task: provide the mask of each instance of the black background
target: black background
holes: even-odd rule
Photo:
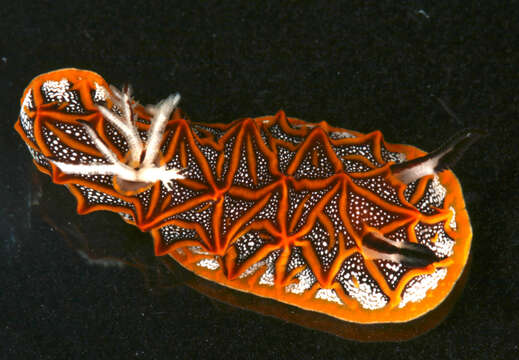
[[[409,359],[517,359],[519,352],[519,310],[518,163],[518,39],[519,3],[515,1],[438,1],[429,3],[421,1],[321,2],[277,1],[73,2],[67,3],[42,1],[3,5],[0,27],[1,153],[0,226],[0,359],[96,358],[181,359],[186,358]],[[289,115],[311,121],[325,120],[334,125],[364,132],[380,129],[390,143],[411,143],[429,152],[463,127],[476,127],[488,130],[489,136],[473,146],[454,169],[462,184],[474,231],[472,272],[464,292],[448,319],[427,335],[405,343],[361,344],[250,312],[220,305],[182,285],[157,291],[136,268],[89,265],[67,239],[78,225],[90,240],[100,242],[134,231],[112,214],[75,215],[75,202],[65,189],[48,183],[47,177],[37,176],[25,146],[12,129],[18,115],[20,96],[34,75],[64,67],[93,69],[114,85],[133,84],[137,100],[151,104],[178,90],[183,95],[181,107],[195,121],[228,122],[239,117],[269,115],[282,108]],[[146,233],[139,236],[151,249]],[[56,227],[56,219],[70,219]]]

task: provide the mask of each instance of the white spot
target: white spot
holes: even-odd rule
[[[356,137],[352,134],[346,131],[340,131],[342,132],[337,131],[336,132],[332,132],[330,133],[330,137],[334,139],[352,138],[354,138]]]
[[[432,186],[431,203],[436,204],[441,204],[445,198],[447,192],[445,188],[439,181],[439,177],[436,175],[433,177]]]
[[[261,277],[259,281],[260,286],[261,285],[274,286],[275,261],[276,257],[275,257],[272,252],[268,257],[265,258],[265,264],[267,265],[267,269],[266,270]]]
[[[94,102],[98,102],[105,101],[108,97],[108,93],[106,89],[98,84],[99,83],[95,82],[96,89],[94,95]]]
[[[437,238],[432,247],[432,249],[436,254],[441,256],[444,257],[448,257],[452,255],[453,253],[453,248],[455,244],[455,242],[442,230],[438,232],[438,234]]]
[[[346,283],[346,288],[350,296],[357,300],[363,308],[371,310],[379,309],[383,307],[388,303],[385,297],[381,292],[377,291],[371,287],[369,283],[359,283],[358,288],[350,278]]]
[[[195,254],[204,255],[210,255],[210,253],[206,251],[204,251],[202,247],[198,246],[191,246],[189,247],[188,247],[191,252]]]
[[[451,229],[456,230],[457,228],[456,217],[456,213],[455,209],[451,206],[449,209],[453,214],[451,219],[449,223],[449,225]]]
[[[342,301],[340,299],[334,289],[320,289],[316,292],[315,297],[317,299],[322,299],[330,302],[334,302],[338,304],[343,305]]]
[[[274,286],[274,273],[267,270],[261,277],[259,281],[260,286],[261,285]]]
[[[51,101],[66,102],[70,102],[71,100],[70,94],[68,91],[70,87],[70,82],[65,78],[60,81],[52,81],[50,80],[45,82],[42,87],[43,92],[45,92]]]
[[[315,282],[315,278],[309,268],[306,268],[300,272],[297,276],[299,282],[290,284],[285,287],[285,292],[290,292],[296,294],[303,294],[306,290],[310,289]]]
[[[239,276],[240,279],[245,278],[253,274],[260,268],[264,265],[265,265],[265,261],[263,260],[252,265]]]
[[[200,260],[197,264],[197,266],[209,269],[210,270],[217,270],[220,266],[218,262],[215,258],[207,258]]]
[[[405,307],[408,302],[418,302],[424,299],[428,290],[431,290],[436,288],[439,281],[445,278],[448,269],[442,268],[439,269],[436,269],[434,273],[430,274],[419,275],[410,281],[409,284],[403,292],[401,301],[397,307],[401,308]]]

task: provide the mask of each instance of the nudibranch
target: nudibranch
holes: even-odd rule
[[[129,87],[118,90],[94,72],[75,69],[61,69],[34,78],[23,94],[20,114],[15,128],[26,143],[37,168],[51,177],[54,183],[64,184],[77,199],[77,211],[81,214],[102,210],[117,212],[126,222],[152,234],[156,256],[167,255],[198,276],[225,287],[323,314],[347,323],[366,324],[406,323],[424,316],[442,304],[460,279],[469,258],[472,232],[460,185],[449,167],[481,133],[469,130],[430,154],[408,145],[386,143],[379,131],[366,134],[331,126],[325,122],[311,123],[287,116],[281,111],[272,116],[239,119],[227,124],[191,122],[178,110],[179,95],[173,95],[155,105],[143,106],[133,99]]]

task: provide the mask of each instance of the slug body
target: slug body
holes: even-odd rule
[[[379,131],[366,134],[288,117],[281,111],[273,116],[240,119],[227,124],[198,123],[187,120],[177,108],[179,95],[171,96],[157,105],[144,107],[133,100],[128,89],[118,90],[110,86],[96,73],[74,69],[64,69],[37,76],[27,88],[22,96],[20,116],[15,128],[26,143],[38,169],[51,176],[53,182],[65,185],[76,198],[80,215],[101,209],[116,212],[127,222],[152,235],[156,254],[169,256],[197,275],[226,287],[271,299],[352,323],[371,324],[408,322],[432,311],[449,295],[464,270],[469,255],[472,233],[460,186],[452,171],[438,168],[453,146],[430,156],[413,146],[386,143]]]

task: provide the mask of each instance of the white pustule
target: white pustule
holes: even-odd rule
[[[100,151],[107,163],[74,164],[52,161],[61,171],[67,174],[82,175],[113,175],[115,181],[127,188],[140,188],[161,181],[166,188],[171,189],[172,180],[184,179],[183,170],[175,168],[167,169],[165,164],[160,167],[160,148],[167,123],[180,100],[180,94],[171,95],[157,104],[145,107],[152,114],[151,124],[147,132],[146,143],[140,136],[136,125],[137,115],[134,111],[136,104],[131,98],[129,87],[121,91],[111,86],[112,94],[111,100],[120,112],[121,115],[102,105],[97,106],[99,111],[107,121],[117,129],[126,141],[129,149],[125,157],[125,162],[120,161],[117,156],[99,137],[89,124],[82,123],[85,130],[97,149]]]

